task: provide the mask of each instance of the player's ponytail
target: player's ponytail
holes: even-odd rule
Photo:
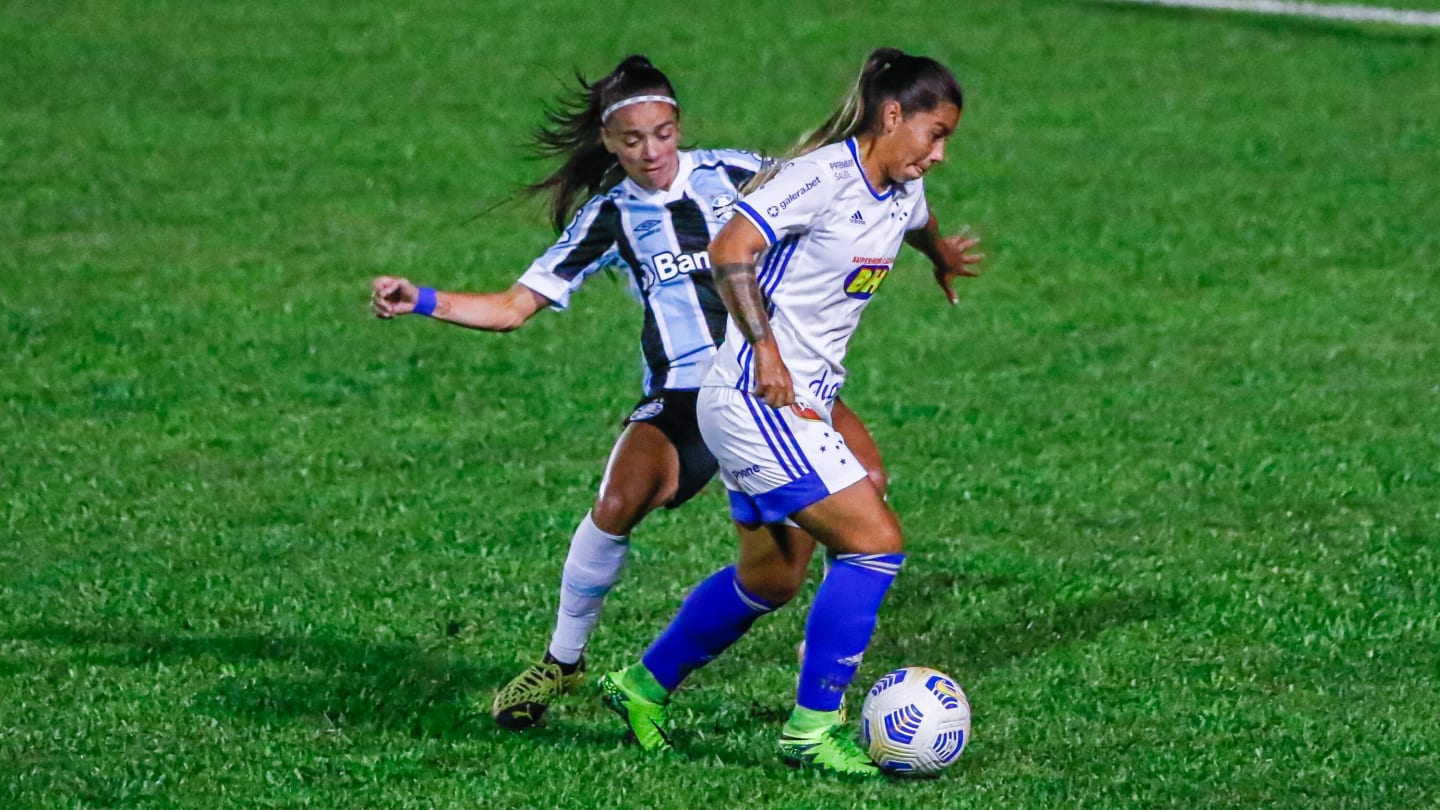
[[[884,100],[894,99],[899,102],[903,115],[932,110],[946,102],[963,109],[963,98],[960,85],[951,72],[935,59],[910,55],[898,49],[881,47],[869,54],[856,81],[836,111],[818,128],[802,138],[785,156],[751,179],[742,190],[747,193],[763,185],[789,161],[822,146],[877,129]]]
[[[627,56],[611,73],[591,84],[577,71],[578,89],[545,111],[546,124],[538,128],[533,137],[533,150],[543,157],[564,156],[565,161],[556,171],[527,187],[530,192],[547,194],[550,198],[551,219],[557,230],[563,229],[583,195],[587,197],[622,180],[624,172],[614,155],[607,151],[602,141],[603,112],[617,102],[637,96],[654,94],[675,98],[675,92],[668,78],[643,55]]]

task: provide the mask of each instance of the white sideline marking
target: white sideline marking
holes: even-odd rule
[[[1282,0],[1110,0],[1110,2],[1251,12],[1269,14],[1314,17],[1353,21],[1376,22],[1427,27],[1440,27],[1440,12],[1428,12],[1410,11],[1381,7],[1357,5],[1326,5],[1304,2],[1286,2]]]

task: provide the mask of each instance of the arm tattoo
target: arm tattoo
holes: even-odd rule
[[[717,289],[729,312],[748,343],[753,344],[760,342],[771,335],[764,298],[759,286],[754,262],[737,262],[718,265],[712,270]]]

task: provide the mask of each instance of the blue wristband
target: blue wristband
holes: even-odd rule
[[[425,316],[431,316],[435,309],[437,302],[437,298],[436,289],[429,287],[419,287],[416,303],[413,310],[414,314]]]

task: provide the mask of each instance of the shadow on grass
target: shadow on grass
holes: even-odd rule
[[[140,667],[179,661],[197,661],[212,672],[199,684],[190,705],[194,711],[213,716],[234,716],[256,723],[309,723],[319,728],[379,730],[430,738],[510,738],[512,733],[494,727],[487,715],[490,693],[513,674],[511,661],[495,662],[402,642],[378,643],[319,636],[273,636],[256,633],[182,635],[141,628],[102,628],[40,623],[7,634],[8,638],[68,648],[65,664],[81,663],[105,667]],[[1034,611],[999,624],[968,626],[933,606],[912,606],[931,620],[910,632],[883,632],[868,655],[874,660],[955,668],[963,679],[1071,644],[1092,640],[1105,630],[1174,614],[1179,608],[1174,599],[1140,591],[1071,605],[1037,601]],[[542,744],[610,747],[619,744],[624,732],[617,722],[579,722],[566,711],[555,723],[526,732],[523,737]],[[754,703],[738,717],[712,724],[714,739],[687,739],[686,755],[734,760],[738,753],[723,741],[733,723],[779,726],[788,712],[788,698],[774,703]],[[596,698],[589,688],[570,700],[582,702]],[[903,604],[893,606],[892,617],[913,610]],[[909,593],[935,595],[935,590],[907,589]],[[789,639],[780,654],[794,655]],[[264,662],[279,663],[279,669],[255,665]]]
[[[1112,589],[1085,599],[1067,598],[1053,587],[1017,575],[936,570],[920,567],[902,572],[903,586],[892,589],[882,611],[880,628],[865,660],[899,666],[955,667],[953,674],[971,676],[1008,665],[1071,644],[1093,640],[1107,630],[1172,616],[1185,611],[1184,600],[1168,589]],[[994,593],[1010,591],[1007,601],[1015,605],[1004,621],[979,624],[972,622],[962,606],[970,593]]]
[[[255,633],[228,635],[177,635],[142,629],[76,627],[60,624],[36,624],[7,634],[8,638],[76,649],[78,661],[91,665],[141,667],[155,663],[209,659],[221,665],[239,664],[239,669],[218,665],[208,687],[196,693],[191,706],[204,714],[240,716],[260,723],[306,721],[339,729],[363,727],[430,737],[471,737],[478,733],[503,734],[485,716],[491,691],[515,673],[507,668],[442,651],[428,650],[418,644],[364,642],[320,636],[274,636]],[[267,661],[285,664],[285,674],[258,673],[247,665]]]
[[[1055,605],[1049,610],[1029,616],[1022,615],[1008,622],[975,628],[964,644],[965,657],[975,669],[985,670],[998,668],[1035,655],[1045,650],[1093,640],[1104,631],[1120,627],[1138,624],[1178,613],[1183,606],[1172,596],[1141,592],[1070,605]]]
[[[1032,607],[1001,623],[966,624],[964,615],[946,609],[944,595],[957,585],[968,588],[983,580],[990,586],[1011,585],[1019,580],[1002,576],[977,577],[943,572],[924,574],[909,572],[905,576],[924,581],[895,592],[885,606],[884,628],[865,655],[869,671],[879,674],[873,667],[930,666],[948,671],[965,685],[979,675],[1074,644],[1092,642],[1108,630],[1166,618],[1183,612],[1183,601],[1173,595],[1144,591],[1120,593],[1077,603],[1057,603],[1054,594],[1037,594]],[[768,726],[777,732],[789,714],[791,694],[776,694],[773,700],[751,700],[743,707],[703,710],[692,721],[703,725],[709,733],[702,736],[682,729],[675,734],[677,745],[688,757],[713,759],[735,765],[760,768],[774,762],[756,749],[735,747],[728,741],[737,730]],[[856,681],[849,690],[847,700],[851,717],[857,716],[870,683]],[[761,655],[794,656],[793,639],[776,640]],[[896,622],[902,616],[920,617],[908,628]],[[745,677],[737,669],[731,677]]]

